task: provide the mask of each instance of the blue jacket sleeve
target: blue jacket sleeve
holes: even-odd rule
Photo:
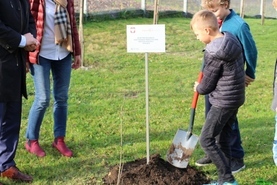
[[[255,79],[255,71],[257,63],[257,56],[258,54],[255,42],[250,31],[249,25],[245,23],[241,25],[241,29],[237,35],[237,36],[240,41],[242,45],[245,59],[246,65],[246,72],[245,70],[246,75],[254,79]]]

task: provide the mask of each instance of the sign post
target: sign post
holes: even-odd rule
[[[146,94],[145,92],[146,106],[146,143],[147,161],[147,165],[149,162],[149,155],[150,157],[149,150],[150,146],[149,137],[149,96],[148,73],[148,53],[152,53],[165,52],[165,25],[160,25],[156,24],[154,25],[127,25],[126,29],[127,37],[127,52],[130,53],[145,53],[145,88]]]

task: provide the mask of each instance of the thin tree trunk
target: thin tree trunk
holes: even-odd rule
[[[83,37],[84,39],[83,34],[83,18],[84,10],[83,6],[84,4],[84,0],[79,0],[79,37],[81,48],[81,67],[85,66],[84,65],[83,62],[84,64],[84,41]]]

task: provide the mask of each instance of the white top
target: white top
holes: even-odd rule
[[[19,46],[20,48],[24,48],[26,45],[26,37],[22,35],[21,36],[21,40]]]
[[[55,43],[54,24],[55,4],[52,0],[45,0],[46,8],[45,12],[46,14],[45,19],[45,23],[43,36],[41,44],[41,48],[40,53],[39,55],[45,58],[52,60],[60,60],[66,57],[69,53],[69,51],[59,45],[56,45]]]

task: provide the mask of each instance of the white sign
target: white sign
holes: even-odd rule
[[[127,37],[127,52],[134,53],[138,53],[159,52],[165,52],[165,25],[162,25],[154,24],[152,25],[127,25],[126,29]]]

